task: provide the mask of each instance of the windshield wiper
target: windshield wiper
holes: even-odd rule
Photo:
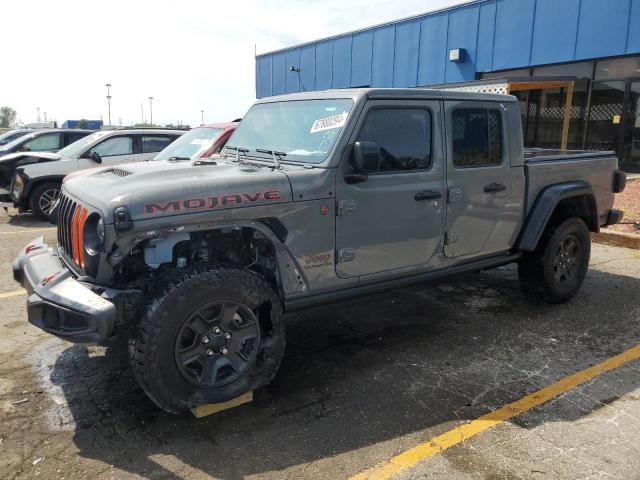
[[[190,160],[192,159],[188,157],[178,156],[173,156],[168,159],[168,161],[174,162],[177,161],[185,161]]]
[[[285,152],[263,149],[256,149],[256,152],[261,153],[263,153],[271,155],[276,169],[280,169],[280,158],[277,157],[283,157],[287,155]]]
[[[217,161],[214,160],[210,158],[202,158],[195,160],[193,163],[194,166],[205,165],[217,165]]]
[[[244,162],[240,160],[240,153],[241,153],[246,156],[249,151],[249,149],[233,146],[226,146],[225,149],[234,150],[235,150],[236,154],[235,156],[236,160],[239,164]]]

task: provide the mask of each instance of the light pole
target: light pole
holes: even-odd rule
[[[44,112],[44,122],[47,123],[47,112]]]
[[[107,93],[106,97],[108,102],[108,122],[110,126],[111,124],[111,112],[110,103],[111,99],[110,90],[111,85],[110,83],[106,83],[105,85],[107,88]]]
[[[204,110],[201,110],[201,124],[204,124]]]
[[[149,98],[150,117],[150,125],[153,126],[153,115],[152,104],[153,98],[151,95]]]
[[[40,107],[37,107],[37,121],[40,122]]]
[[[144,127],[145,120],[144,122],[144,114],[143,105],[141,102],[141,123]]]

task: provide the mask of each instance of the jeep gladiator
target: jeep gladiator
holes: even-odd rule
[[[72,342],[97,345],[128,338],[134,376],[152,400],[168,412],[180,412],[204,403],[223,402],[266,384],[275,376],[284,354],[284,312],[516,262],[523,288],[550,303],[568,301],[579,289],[587,272],[590,254],[589,232],[621,220],[622,213],[612,209],[614,194],[624,189],[626,178],[612,152],[524,152],[518,100],[511,96],[423,89],[352,89],[288,95],[259,100],[248,112],[218,159],[186,162],[144,162],[77,174],[63,184],[61,198],[54,211],[58,226],[57,246],[47,246],[41,238],[31,241],[13,262],[14,277],[28,290],[28,321],[52,334]]]

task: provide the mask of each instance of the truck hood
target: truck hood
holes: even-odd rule
[[[112,211],[119,206],[127,207],[132,219],[148,219],[176,215],[288,202],[292,202],[292,192],[289,180],[283,170],[274,170],[269,167],[235,163],[219,159],[215,165],[196,165],[192,162],[147,161],[84,171],[69,175],[64,183],[64,190],[81,202],[102,210],[108,223],[113,223]]]
[[[56,153],[50,152],[38,152],[22,151],[0,156],[0,164],[10,162],[24,157],[24,158],[28,157],[36,159],[37,162],[46,161],[54,161],[58,160],[62,157]]]

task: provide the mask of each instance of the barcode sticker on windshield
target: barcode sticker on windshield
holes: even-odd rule
[[[343,127],[346,121],[348,115],[347,111],[337,115],[322,118],[315,120],[310,129],[310,133],[316,133],[322,131]]]

